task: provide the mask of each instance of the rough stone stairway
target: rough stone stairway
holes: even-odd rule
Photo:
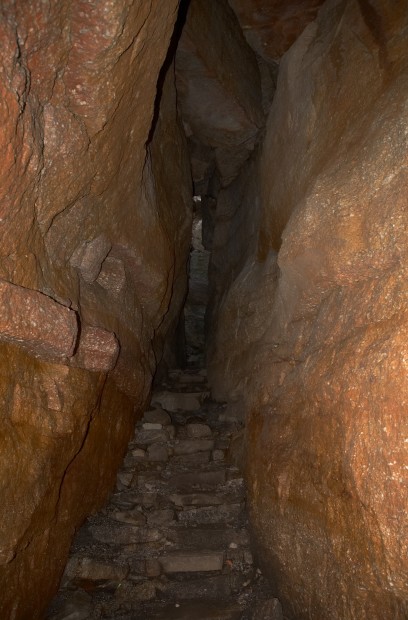
[[[116,488],[104,510],[88,519],[76,536],[60,589],[47,614],[48,620],[80,620],[110,618],[118,620],[138,619],[177,620],[282,620],[280,602],[272,597],[260,570],[255,566],[250,548],[245,505],[245,487],[241,472],[227,460],[231,437],[240,429],[240,422],[221,405],[210,401],[204,369],[189,372],[173,371],[169,382],[154,393],[151,408],[139,423],[118,476]]]

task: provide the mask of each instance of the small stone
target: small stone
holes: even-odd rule
[[[211,489],[225,482],[225,470],[216,470],[218,471],[200,472],[189,472],[176,474],[167,480],[168,487],[187,492],[192,491],[197,488],[204,489]]]
[[[155,409],[144,412],[144,421],[151,423],[157,423],[162,425],[167,426],[171,424],[171,420],[170,416],[167,412],[160,408],[155,408]]]
[[[187,435],[191,438],[199,438],[210,437],[212,434],[211,428],[208,425],[196,423],[187,425]]]
[[[204,506],[219,505],[223,503],[223,499],[217,495],[212,495],[201,493],[194,494],[187,494],[183,495],[179,494],[174,494],[170,496],[170,500],[178,507],[189,506]]]
[[[191,552],[189,553],[181,553],[173,554],[159,558],[159,561],[165,573],[192,572],[203,572],[218,571],[222,570],[224,559],[224,554],[221,552]]]
[[[142,428],[146,430],[161,430],[163,427],[161,423],[156,423],[146,422],[142,424]]]
[[[115,581],[119,582],[126,578],[129,571],[128,566],[118,565],[108,562],[95,560],[94,558],[88,557],[82,557],[78,555],[70,558],[65,569],[64,578],[67,578],[72,581],[77,580],[102,581],[103,580]]]
[[[168,462],[168,447],[164,444],[160,443],[158,444],[153,444],[148,447],[148,460],[154,462]]]
[[[252,565],[253,563],[253,557],[251,552],[247,550],[245,551],[244,552],[244,562],[249,565]]]
[[[147,558],[145,564],[145,571],[147,576],[150,577],[155,577],[160,576],[161,572],[161,567],[160,563],[157,559],[153,558]]]
[[[148,523],[151,526],[156,526],[163,525],[169,523],[174,520],[174,511],[171,509],[163,509],[159,510],[155,510],[149,513],[147,517]]]
[[[212,456],[213,460],[216,461],[223,461],[225,458],[225,454],[223,450],[219,450],[217,449],[213,451]]]
[[[231,542],[229,545],[229,548],[232,549],[237,549],[238,547],[238,546],[235,542]]]
[[[117,600],[131,603],[134,602],[153,600],[156,596],[156,584],[152,581],[145,581],[145,582],[137,584],[130,582],[121,583],[118,587],[115,593],[115,597]]]
[[[143,430],[137,432],[135,436],[135,440],[137,444],[144,445],[149,445],[153,443],[160,442],[165,442],[168,440],[168,436],[166,432],[162,429],[154,430],[147,430],[143,429]]]
[[[122,486],[127,488],[131,485],[133,477],[133,473],[129,472],[119,472],[117,476],[117,480]]]
[[[159,392],[153,395],[152,402],[155,406],[157,404],[167,411],[176,411],[180,410],[185,411],[195,411],[200,409],[201,405],[205,398],[209,396],[209,392],[190,393],[182,392],[178,393],[174,392],[162,391],[164,392]]]
[[[204,451],[211,451],[214,445],[214,440],[202,439],[189,439],[178,441],[174,446],[174,454],[178,455],[189,454],[193,454],[197,452]]]
[[[131,453],[134,458],[142,460],[146,457],[146,451],[140,448],[137,448],[131,451],[133,452]]]

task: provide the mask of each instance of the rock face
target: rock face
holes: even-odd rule
[[[237,20],[226,0],[221,0],[210,4],[204,0],[191,0],[176,57],[177,86],[183,118],[190,141],[193,165],[193,176],[196,181],[211,176],[215,167],[223,184],[227,185],[235,176],[252,151],[257,140],[258,131],[264,122],[260,74],[255,54],[247,44]]]
[[[408,55],[406,3],[391,8],[385,1],[371,2],[329,1],[283,59],[260,163],[259,232],[235,229],[235,244],[244,248],[257,241],[255,250],[247,257],[226,294],[218,302],[218,323],[211,350],[210,379],[218,398],[245,399],[247,414],[248,479],[252,522],[259,555],[275,586],[287,618],[404,619],[408,614],[408,532],[406,514],[408,502],[408,431],[406,411],[408,399],[408,305],[407,131]],[[230,261],[231,271],[237,267],[220,247],[218,260]]]
[[[317,11],[324,0],[228,0],[238,18],[247,41],[258,55],[268,62],[279,61],[281,57],[295,41],[309,22],[315,18]]]
[[[40,618],[59,581],[73,532],[83,518],[103,501],[111,487],[135,419],[148,398],[152,376],[167,332],[172,331],[185,294],[189,240],[191,188],[186,140],[177,119],[173,69],[167,61],[167,75],[161,74],[159,94],[154,112],[159,73],[166,56],[178,9],[178,1],[134,3],[129,0],[48,3],[12,1],[1,4],[0,115],[2,130],[0,138],[0,228],[0,350],[1,451],[0,462],[0,608],[2,618]]]

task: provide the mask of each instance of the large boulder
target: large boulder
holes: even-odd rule
[[[264,114],[262,106],[261,78],[255,53],[246,42],[236,16],[225,0],[210,3],[205,0],[191,0],[176,57],[177,89],[186,132],[190,138],[193,166],[197,181],[202,181],[202,177],[209,178],[215,167],[224,186],[236,177],[241,166],[247,160],[257,141],[259,130],[264,123]]]
[[[9,1],[1,7],[0,140],[0,267],[1,289],[0,352],[1,452],[0,463],[0,608],[2,618],[40,618],[58,584],[74,530],[89,512],[101,505],[112,486],[135,420],[149,397],[151,381],[167,332],[173,330],[186,290],[186,271],[191,225],[191,185],[186,141],[177,119],[173,67],[158,77],[168,49],[178,9],[178,0],[137,4],[129,0],[85,2],[77,0],[54,3]]]
[[[245,399],[247,415],[248,482],[251,518],[259,558],[274,584],[288,618],[322,618],[402,620],[408,616],[408,468],[408,337],[408,260],[407,175],[408,17],[406,2],[394,7],[381,0],[372,3],[330,0],[283,59],[260,164],[261,213],[257,249],[247,260],[220,303],[210,365],[210,378],[218,398]]]

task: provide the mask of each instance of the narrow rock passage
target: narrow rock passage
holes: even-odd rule
[[[124,619],[196,620],[277,620],[283,618],[279,602],[272,598],[261,572],[254,564],[249,542],[245,504],[245,487],[241,472],[227,460],[231,437],[240,427],[240,421],[222,405],[210,401],[204,369],[189,372],[173,371],[169,384],[161,386],[153,395],[151,408],[139,423],[118,476],[116,488],[104,510],[88,519],[76,536],[59,592],[51,606],[47,617],[51,620],[81,620],[107,618]]]

